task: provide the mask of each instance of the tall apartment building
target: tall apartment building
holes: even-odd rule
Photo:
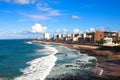
[[[48,39],[46,40],[50,39],[50,34],[48,33],[44,33],[44,39]]]

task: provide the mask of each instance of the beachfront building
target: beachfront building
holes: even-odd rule
[[[120,32],[118,32],[115,40],[116,43],[120,44]]]
[[[79,38],[81,37],[80,34],[72,34],[72,41],[74,42],[78,42]]]
[[[60,39],[62,36],[62,34],[57,34],[56,37],[58,39]]]
[[[112,38],[105,37],[103,40],[104,40],[104,44],[103,45],[109,46],[113,44],[112,42]]]
[[[120,39],[120,32],[118,32],[117,35],[117,39]]]
[[[102,39],[103,41],[104,35],[105,34],[101,31],[96,31],[98,32],[95,32],[93,37],[94,39],[95,44],[96,42],[99,43]]]
[[[79,38],[79,43],[89,43],[93,42],[93,33],[85,33],[81,34],[81,36]]]
[[[61,36],[61,40],[66,41],[66,40],[67,35],[66,34],[62,34]]]
[[[45,40],[49,40],[50,38],[50,34],[48,33],[44,33],[44,38]]]
[[[104,40],[104,44],[102,45],[107,46],[118,46],[119,44],[118,43],[114,43],[113,40],[113,38],[110,38],[106,37],[102,40]]]
[[[104,35],[105,37],[114,38],[118,37],[117,36],[117,32],[106,32],[105,30]]]
[[[54,40],[58,42],[61,42],[66,41],[66,35],[64,34],[54,34]]]
[[[57,38],[57,33],[54,33],[53,36],[53,40],[56,40]]]
[[[71,40],[72,42],[72,35],[71,34],[67,34],[66,37],[66,39],[65,40],[70,42]]]

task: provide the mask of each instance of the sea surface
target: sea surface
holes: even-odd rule
[[[0,80],[52,80],[52,78],[57,78],[61,76],[64,76],[68,74],[71,75],[75,75],[76,73],[88,75],[90,74],[89,72],[92,67],[93,69],[93,64],[97,61],[95,57],[89,56],[86,54],[81,54],[80,52],[73,49],[70,49],[64,46],[58,45],[48,45],[37,43],[33,43],[29,41],[23,40],[0,40]],[[72,68],[70,68],[66,66],[69,65],[73,65],[78,67]],[[78,60],[78,65],[77,63]]]

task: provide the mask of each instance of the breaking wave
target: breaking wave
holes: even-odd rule
[[[49,55],[44,57],[38,58],[34,60],[28,62],[26,63],[30,66],[20,71],[24,72],[22,73],[24,74],[20,76],[15,78],[14,80],[44,80],[45,79],[48,74],[49,76],[49,73],[54,66],[57,59],[57,58],[54,54],[58,53],[58,50],[53,47],[47,46],[44,47],[46,48],[40,51],[43,52],[49,53]]]

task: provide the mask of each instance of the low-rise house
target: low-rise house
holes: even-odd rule
[[[117,35],[117,39],[120,39],[120,32],[118,32]]]
[[[113,43],[113,38],[110,38],[106,37],[102,40],[104,40],[104,44],[102,45],[109,46],[118,46],[120,44],[116,43]]]
[[[104,44],[102,45],[112,45],[113,43],[112,44],[113,39],[111,38],[106,37],[102,40],[104,40]]]
[[[58,34],[57,37],[59,40],[62,36],[62,34]]]
[[[79,43],[89,43],[93,42],[93,33],[84,33],[80,35],[82,36],[80,37],[79,38]]]
[[[72,41],[74,42],[78,42],[79,38],[81,37],[80,34],[72,34]]]
[[[65,40],[68,44],[70,42],[71,44],[72,40],[72,35],[71,34],[67,34],[65,38]]]

